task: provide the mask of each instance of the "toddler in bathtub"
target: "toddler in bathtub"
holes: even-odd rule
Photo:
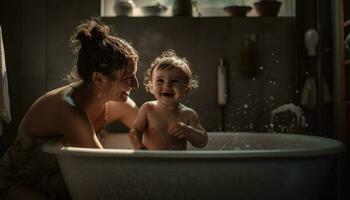
[[[145,102],[140,109],[137,117],[129,133],[130,139],[135,149],[166,150],[185,150],[187,141],[196,147],[204,147],[207,143],[207,133],[200,123],[198,116],[194,110],[180,103],[184,95],[188,94],[191,90],[197,86],[197,82],[192,79],[192,72],[186,59],[178,57],[174,51],[170,50],[164,52],[154,60],[145,75],[145,81],[146,89],[152,93],[157,100]]]

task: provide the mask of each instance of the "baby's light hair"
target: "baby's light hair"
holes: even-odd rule
[[[151,63],[149,70],[148,68],[146,71],[144,77],[144,84],[146,88],[147,91],[149,91],[149,83],[152,79],[153,72],[155,71],[167,69],[178,68],[182,70],[184,72],[186,80],[186,84],[188,84],[189,85],[191,89],[195,89],[199,87],[199,83],[197,79],[193,77],[191,67],[190,69],[190,64],[187,60],[186,58],[182,58],[178,56],[174,50],[167,50],[163,52]]]

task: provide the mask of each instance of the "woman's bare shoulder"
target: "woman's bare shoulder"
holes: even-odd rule
[[[66,101],[65,101],[64,97],[67,91],[66,92],[67,87],[62,87],[57,89],[49,91],[37,99],[31,106],[28,110],[25,117],[26,121],[26,127],[33,132],[46,132],[50,130],[55,131],[57,124],[60,124],[61,119],[71,115],[68,113],[77,113],[76,109],[73,109],[71,105]]]
[[[31,111],[40,110],[41,112],[46,110],[49,111],[52,109],[56,109],[60,104],[64,103],[64,97],[68,90],[68,87],[64,86],[47,92],[41,96],[33,103],[29,109],[29,111]]]

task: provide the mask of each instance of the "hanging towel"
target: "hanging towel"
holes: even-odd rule
[[[3,127],[2,122],[5,121],[6,123],[10,123],[11,119],[10,107],[10,103],[8,89],[7,74],[6,70],[5,55],[3,43],[1,25],[0,27],[0,72],[1,70],[0,79],[0,135],[2,135]]]
[[[301,100],[301,104],[309,109],[311,109],[315,107],[317,102],[317,95],[316,90],[317,90],[316,86],[316,82],[315,78],[311,77],[309,78],[307,78],[304,84],[304,87],[302,91]]]
[[[309,109],[315,108],[317,103],[317,96],[316,79],[314,78],[307,78],[305,82],[301,97],[301,104]],[[322,104],[326,104],[331,102],[331,96],[329,88],[327,83],[325,79],[323,77],[322,82],[322,86],[323,84],[322,90],[323,96],[323,100]]]

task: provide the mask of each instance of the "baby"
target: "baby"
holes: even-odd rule
[[[197,86],[197,82],[192,79],[192,72],[186,59],[178,57],[174,51],[165,51],[152,62],[150,68],[146,71],[145,80],[146,89],[152,93],[156,99],[155,101],[150,101],[143,104],[140,109],[137,117],[129,133],[131,141],[135,149],[166,150],[185,150],[187,141],[196,147],[204,147],[207,143],[207,134],[200,122],[198,116],[194,110],[184,105],[180,102],[184,96]]]

